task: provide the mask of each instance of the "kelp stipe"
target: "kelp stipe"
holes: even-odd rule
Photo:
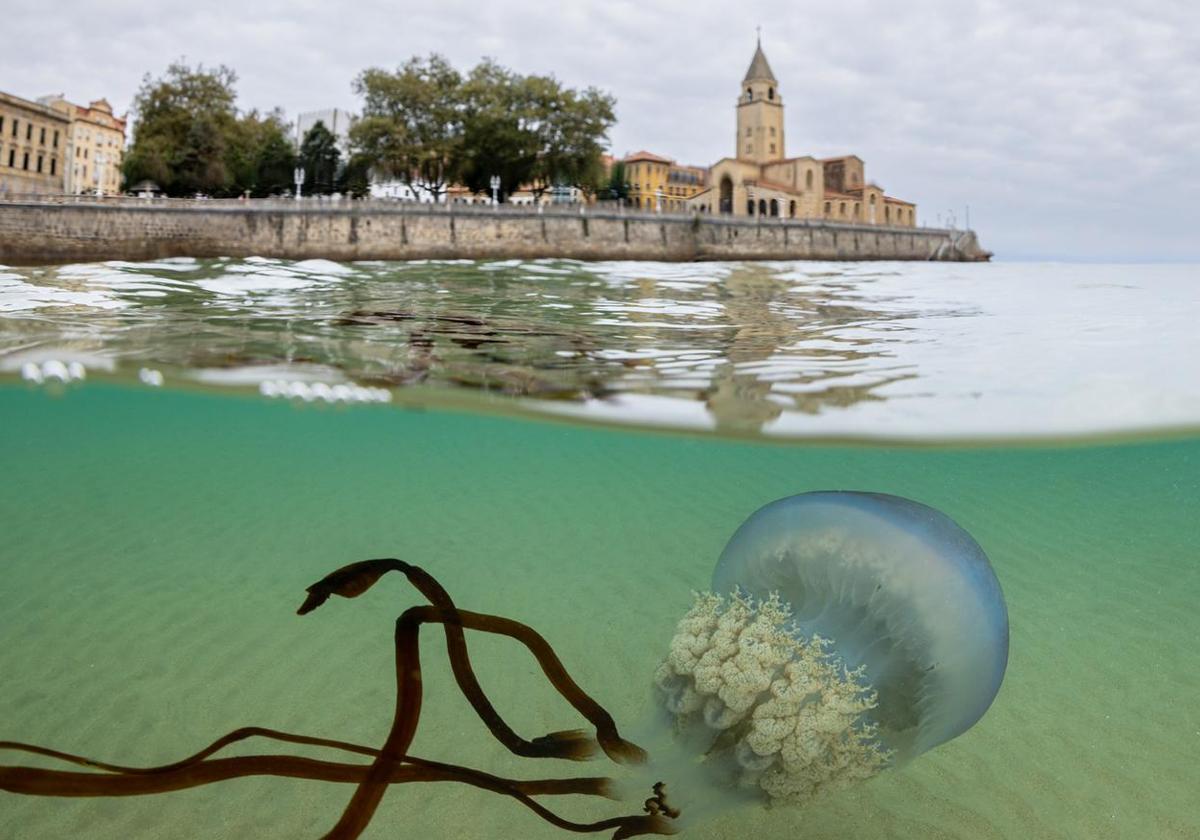
[[[615,762],[640,763],[647,757],[640,747],[622,738],[610,714],[574,682],[546,639],[525,624],[501,617],[459,610],[441,585],[423,569],[392,558],[351,563],[310,586],[298,613],[302,616],[324,604],[332,594],[351,599],[366,592],[388,571],[401,572],[431,603],[410,608],[397,619],[395,633],[397,695],[393,723],[380,749],[253,726],[234,730],[193,755],[168,765],[140,768],[108,763],[35,745],[0,740],[0,749],[24,752],[76,764],[98,773],[0,765],[0,789],[19,794],[68,797],[134,796],[175,791],[240,777],[271,776],[310,779],[355,785],[355,791],[333,828],[324,836],[329,840],[357,838],[370,822],[388,786],[409,782],[455,781],[514,798],[549,823],[568,831],[583,833],[613,831],[614,840],[648,834],[673,834],[679,811],[669,803],[664,783],[656,782],[640,813],[583,824],[566,820],[534,800],[535,796],[578,794],[615,798],[612,780],[602,777],[514,780],[411,755],[408,750],[419,722],[422,694],[418,639],[422,624],[439,624],[443,626],[455,681],[493,736],[515,755],[585,760],[600,749]],[[556,690],[595,727],[595,740],[579,730],[552,733],[527,741],[511,729],[496,711],[476,679],[467,651],[465,629],[507,636],[527,646]],[[371,764],[349,763],[273,754],[217,758],[213,755],[228,745],[254,737],[338,750],[372,758]]]

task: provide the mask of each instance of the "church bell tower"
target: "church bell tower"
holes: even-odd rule
[[[751,63],[742,83],[737,109],[737,144],[735,150],[735,158],[749,161],[759,165],[784,158],[784,140],[783,107],[776,79],[764,54],[759,40]]]

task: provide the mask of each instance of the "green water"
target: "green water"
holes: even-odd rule
[[[463,607],[512,616],[541,630],[580,681],[625,724],[643,720],[651,707],[650,676],[693,589],[704,588],[721,546],[747,514],[774,498],[814,489],[865,489],[908,496],[948,512],[985,547],[1005,591],[1012,629],[1010,669],[996,703],[974,729],[907,766],[801,810],[746,807],[687,828],[688,838],[1186,838],[1200,836],[1200,653],[1200,439],[1068,447],[896,448],[737,442],[398,408],[298,408],[278,401],[88,384],[59,396],[14,385],[0,387],[0,739],[15,738],[131,765],[179,759],[227,730],[249,723],[378,745],[392,720],[392,619],[415,598],[398,579],[302,618],[294,614],[307,585],[345,562],[389,554],[417,562],[436,574]],[[67,800],[0,794],[0,838],[177,838],[318,837],[336,821],[351,789],[327,783],[269,778],[237,780],[157,797]],[[561,834],[512,801],[449,783],[390,789],[366,837],[550,838]],[[435,633],[423,641],[427,701],[414,752],[516,777],[624,772],[604,762],[581,766],[511,758],[492,740],[454,689]],[[583,724],[545,684],[533,660],[504,641],[471,637],[481,680],[513,727],[527,736]],[[629,812],[628,806],[566,797],[546,803],[576,820]],[[233,754],[281,749],[251,742]]]

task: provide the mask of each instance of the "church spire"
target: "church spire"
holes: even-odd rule
[[[761,45],[761,33],[760,33],[754,56],[744,78],[743,83],[747,83],[753,81],[768,81],[774,83],[778,83],[763,52]]]

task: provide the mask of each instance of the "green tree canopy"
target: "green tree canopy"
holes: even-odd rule
[[[148,179],[156,182],[169,195],[179,197],[201,193],[216,196],[236,196],[248,191],[255,195],[269,195],[288,185],[295,160],[282,114],[277,111],[264,116],[255,111],[239,116],[236,107],[235,72],[224,66],[211,69],[174,62],[160,79],[146,75],[134,101],[135,124],[133,141],[123,165],[126,184]]]
[[[308,193],[318,195],[329,195],[337,189],[340,164],[340,154],[335,136],[319,119],[306,133],[302,141],[299,158],[300,165],[305,171],[305,189]]]
[[[376,171],[404,180],[412,187],[440,195],[451,182],[460,182],[475,192],[488,193],[492,176],[500,176],[502,196],[524,185],[539,193],[554,185],[576,186],[592,193],[603,184],[601,156],[607,132],[615,120],[613,98],[593,88],[575,92],[549,76],[522,76],[487,58],[463,77],[443,58],[434,54],[427,59],[413,58],[394,73],[375,68],[363,72],[356,81],[355,90],[365,98],[363,119],[351,130],[352,144]]]

